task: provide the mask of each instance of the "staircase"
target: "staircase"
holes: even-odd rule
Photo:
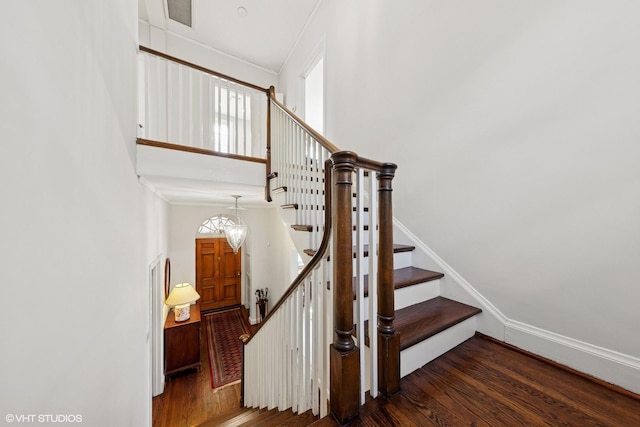
[[[272,155],[268,164],[267,199],[279,206],[283,220],[289,227],[292,239],[301,256],[309,257],[303,269],[267,317],[245,344],[244,404],[250,407],[292,409],[294,413],[312,412],[323,417],[330,411],[340,424],[345,424],[358,415],[360,407],[365,404],[367,390],[374,399],[380,394],[389,397],[400,390],[400,379],[473,336],[476,330],[476,316],[481,310],[440,296],[440,280],[443,274],[425,269],[413,262],[414,245],[393,242],[392,185],[397,165],[363,158],[352,152],[341,151],[295,116],[271,95],[270,144]]]
[[[369,402],[376,402],[378,393],[388,397],[400,390],[399,380],[472,336],[476,330],[475,317],[481,310],[439,296],[441,273],[427,270],[413,262],[414,246],[394,243],[391,193],[396,165],[363,158],[352,152],[342,151],[308,126],[276,99],[274,87],[266,90],[147,49],[142,49],[147,72],[145,100],[151,94],[159,94],[146,107],[142,137],[168,138],[179,145],[139,139],[147,145],[175,149],[194,142],[177,140],[162,134],[164,120],[154,129],[155,108],[165,111],[164,98],[170,106],[165,80],[178,63],[185,75],[207,73],[209,85],[227,93],[227,109],[231,99],[247,99],[264,92],[267,96],[266,121],[266,147],[243,132],[243,140],[228,141],[224,156],[266,163],[267,183],[265,194],[267,200],[282,198],[278,203],[299,253],[311,257],[299,275],[246,343],[242,398],[245,404],[256,408],[222,416],[203,425],[307,425],[330,411],[342,425],[365,411],[366,391],[370,392]],[[187,151],[218,155],[224,145],[212,135],[203,135],[204,140],[195,142],[195,147],[182,147]],[[170,92],[181,95],[191,91],[190,85],[180,81]],[[217,114],[196,114],[197,117],[221,117]],[[235,127],[245,129],[252,126],[236,123]],[[251,157],[266,152],[266,159]],[[199,127],[210,129],[213,125],[208,123]],[[215,144],[206,147],[204,139]]]
[[[473,336],[476,331],[475,316],[481,313],[480,309],[440,296],[440,279],[444,277],[442,273],[424,269],[414,266],[412,254],[415,250],[414,246],[403,244],[394,244],[394,269],[393,280],[395,292],[395,314],[394,325],[400,336],[401,364],[401,377],[404,377],[434,359]],[[296,234],[310,234],[314,228],[309,225],[291,223],[292,217],[286,213],[292,209],[304,209],[298,205],[292,206],[283,203],[281,206],[283,218]],[[282,194],[286,193],[287,188],[278,188],[274,197],[274,203],[283,202]],[[364,296],[368,298],[368,276],[364,275]],[[312,257],[315,253],[315,249],[305,248],[303,253]],[[310,241],[311,237],[303,238],[293,236],[295,241]],[[368,332],[365,338],[368,344]],[[368,255],[367,247],[364,256]]]

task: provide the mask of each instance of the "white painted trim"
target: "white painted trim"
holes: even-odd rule
[[[163,393],[165,380],[164,373],[164,362],[163,358],[164,350],[163,334],[164,330],[164,270],[161,262],[163,258],[160,254],[149,266],[150,305],[151,303],[150,318],[150,330],[147,338],[150,342],[149,346],[151,354],[151,387],[152,395],[156,396]]]
[[[394,225],[398,231],[402,233],[421,251],[445,274],[445,278],[450,278],[474,299],[483,311],[477,318],[477,330],[487,335],[594,377],[616,385],[640,395],[640,359],[545,330],[517,321],[508,318],[461,276],[407,228],[394,218]],[[489,315],[491,319],[482,318]],[[500,325],[501,331],[497,330]]]
[[[322,1],[323,0],[318,0],[313,10],[307,19],[303,27],[299,33],[296,39],[277,73],[276,74],[280,75],[287,64],[291,58],[292,55],[296,50],[303,36],[306,35],[306,31],[310,24],[310,23],[314,18]]]
[[[221,50],[220,50],[189,37],[175,32],[170,29],[151,24],[143,19],[138,19],[138,21],[148,25],[158,30],[166,35],[180,39],[206,50],[225,57],[242,64],[270,74],[274,76],[279,76],[279,71],[272,70]],[[161,50],[153,46],[145,46],[154,49]],[[165,47],[162,51],[166,54],[166,44]],[[181,24],[176,22],[176,25],[183,25]]]
[[[488,313],[503,325],[507,323],[507,317],[499,310],[460,275],[443,260],[413,233],[395,218],[393,220],[395,226],[411,240],[415,246],[428,256],[432,261],[436,263],[443,273],[448,277],[452,279],[477,301],[484,313]],[[504,339],[504,337],[496,337],[494,338]]]
[[[505,326],[505,342],[525,350],[529,351],[597,378],[617,385],[640,395],[640,359],[545,330],[513,320],[508,320]]]
[[[150,191],[156,196],[162,200],[167,203],[170,203],[168,199],[161,194],[154,185],[142,176],[138,176],[138,180],[141,185],[142,185]]]

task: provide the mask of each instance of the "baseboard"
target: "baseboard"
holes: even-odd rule
[[[499,310],[460,275],[414,234],[394,217],[394,226],[408,238],[418,251],[421,251],[428,259],[434,263],[439,271],[445,275],[441,280],[441,296],[460,301],[481,308],[483,312],[478,316],[478,330],[484,334],[500,340],[504,340],[504,326],[507,321],[506,316]],[[456,284],[463,292],[457,292],[449,286],[446,286],[447,282]],[[421,267],[419,264],[414,266]]]
[[[640,394],[640,359],[600,347],[516,321],[508,320],[505,326],[505,342],[527,351],[531,352],[599,379],[619,386],[636,394]]]
[[[545,358],[608,383],[615,385],[636,394],[640,394],[640,359],[564,336],[513,320],[509,319],[470,284],[407,228],[394,218],[394,226],[410,240],[445,276],[441,281],[441,296],[478,306],[484,312],[477,316],[477,330],[483,334]],[[454,282],[461,291],[466,292],[466,296],[445,285],[447,280]]]

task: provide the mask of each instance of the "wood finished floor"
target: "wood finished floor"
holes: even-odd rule
[[[197,425],[220,414],[240,407],[240,383],[233,384],[214,391],[211,387],[210,382],[209,363],[207,351],[204,324],[201,325],[201,357],[202,367],[199,372],[191,371],[175,375],[165,383],[164,393],[152,399],[152,417],[153,427],[187,427]]]
[[[631,393],[621,393],[580,376],[477,335],[401,381],[402,391],[387,401],[376,399],[362,408],[360,419],[354,420],[349,426],[601,426],[640,426],[640,399]],[[240,387],[235,385],[214,393],[210,388],[206,352],[204,352],[202,372],[179,377],[168,384],[163,395],[153,399],[153,426],[188,426],[198,424],[216,415],[239,407]],[[318,421],[315,425],[337,425],[331,420],[326,418]]]

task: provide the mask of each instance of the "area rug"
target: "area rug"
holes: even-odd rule
[[[204,314],[204,320],[210,371],[211,387],[215,389],[240,381],[242,374],[242,343],[239,338],[243,334],[250,334],[250,326],[239,307],[234,309]]]

